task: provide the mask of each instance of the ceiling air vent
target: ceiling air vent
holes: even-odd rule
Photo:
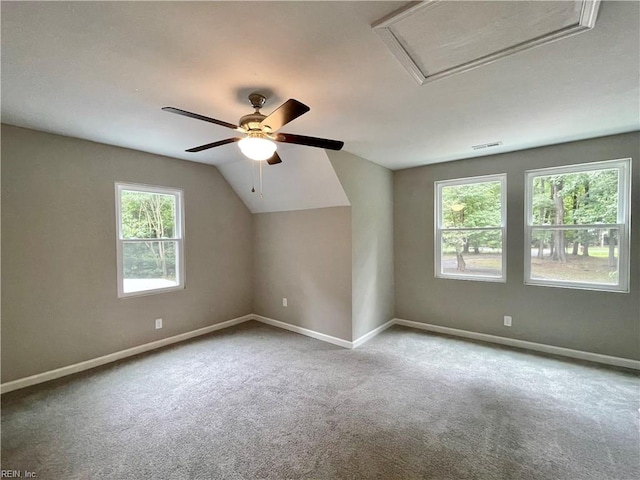
[[[502,145],[502,141],[495,141],[497,142],[493,142],[482,144],[472,146],[473,151],[474,150],[481,150],[483,149],[497,147]]]

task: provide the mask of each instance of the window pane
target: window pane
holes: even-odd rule
[[[178,246],[176,241],[158,241],[130,242],[124,241],[123,246],[123,264],[124,268],[123,281],[123,291],[126,293],[172,287],[179,285],[176,270],[176,254]]]
[[[441,225],[445,228],[478,227],[501,227],[501,184],[498,180],[489,182],[465,184],[466,185],[443,186],[441,191],[442,199]]]
[[[459,231],[442,233],[441,260],[441,273],[447,274],[492,277],[502,277],[502,233],[501,229],[482,231]]]
[[[535,176],[532,180],[532,203],[533,225],[557,225],[605,223],[618,223],[618,169],[603,169],[569,174]]]
[[[121,196],[122,238],[172,238],[176,237],[175,225],[176,195],[123,190]]]
[[[619,229],[607,229],[589,228],[565,230],[534,229],[532,230],[531,257],[531,280],[554,280],[559,281],[615,285],[619,284]]]

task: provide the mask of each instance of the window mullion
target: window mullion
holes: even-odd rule
[[[602,224],[593,223],[595,224],[569,224],[547,225],[529,225],[532,229],[541,230],[575,230],[598,229],[612,229],[624,227],[624,223]]]
[[[181,240],[181,237],[177,237],[169,238],[164,237],[162,238],[121,238],[120,240],[124,242],[150,242],[177,241]]]
[[[446,232],[448,231],[452,232],[461,231],[484,231],[499,230],[505,227],[501,226],[491,226],[489,227],[460,227],[456,228],[450,227],[445,227],[441,228],[441,230]]]

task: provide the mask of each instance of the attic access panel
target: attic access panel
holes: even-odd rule
[[[591,29],[595,25],[600,0],[530,1],[451,1],[430,0],[418,3],[414,2],[382,19],[372,26],[391,51],[417,82],[421,84],[473,69],[519,52]]]

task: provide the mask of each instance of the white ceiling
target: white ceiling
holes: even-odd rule
[[[240,168],[223,165],[243,160],[235,144],[195,154],[183,152],[187,148],[233,136],[233,130],[160,111],[162,106],[173,106],[234,123],[251,109],[245,95],[256,89],[271,94],[264,110],[266,114],[289,97],[310,105],[311,111],[285,127],[283,131],[344,140],[345,150],[392,169],[396,169],[640,129],[640,2],[602,2],[595,29],[520,53],[477,69],[418,86],[370,27],[376,21],[403,6],[407,2],[298,2],[2,2],[2,121],[6,123],[221,166],[224,174]],[[294,162],[308,147],[297,146],[282,150],[284,162]],[[490,151],[473,152],[472,145],[502,140],[503,145]],[[312,173],[300,170],[301,182],[313,182]]]

